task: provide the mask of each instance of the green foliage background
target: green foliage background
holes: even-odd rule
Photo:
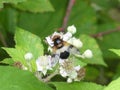
[[[8,67],[2,68],[6,65],[4,65],[0,63],[0,77],[2,77],[2,79],[0,83],[0,89],[3,90],[7,90],[14,87],[14,89],[23,90],[34,90],[35,87],[37,89],[36,90],[40,89],[49,90],[55,89],[50,87],[54,86],[58,90],[68,89],[73,90],[69,88],[73,87],[77,89],[75,90],[94,90],[108,90],[119,90],[120,86],[119,84],[120,82],[120,70],[119,72],[120,66],[120,51],[115,49],[120,49],[120,42],[119,38],[120,36],[120,32],[115,32],[96,38],[90,36],[100,32],[103,32],[117,29],[119,27],[120,23],[120,1],[118,0],[75,0],[75,3],[71,11],[68,23],[67,25],[71,25],[73,24],[77,27],[77,32],[76,37],[80,38],[83,43],[84,44],[82,49],[81,52],[88,48],[89,48],[93,51],[94,57],[92,60],[81,60],[84,62],[88,64],[88,66],[86,66],[86,76],[83,82],[77,83],[73,83],[73,85],[65,84],[67,83],[51,82],[48,87],[48,85],[45,86],[45,89],[39,86],[41,85],[45,85],[41,82],[37,81],[37,79],[32,80],[35,78],[31,73],[18,70],[14,68]],[[69,0],[0,0],[0,47],[8,47],[13,48],[14,46],[17,47],[17,50],[22,49],[21,45],[25,45],[26,48],[28,43],[29,45],[30,43],[30,42],[21,41],[24,39],[19,39],[20,37],[19,33],[16,36],[18,42],[17,43],[18,46],[15,46],[15,42],[14,39],[15,32],[19,32],[19,29],[15,28],[18,27],[33,33],[34,34],[38,35],[41,39],[42,40],[37,39],[32,41],[39,42],[43,42],[44,38],[48,35],[61,28],[64,16],[65,16],[66,10]],[[4,63],[10,61],[9,55],[1,48],[0,49],[0,62],[4,59]],[[9,85],[12,81],[21,80],[24,74],[25,74],[26,78],[24,82],[22,82],[22,80],[20,85],[17,84],[20,82],[14,82],[13,84]],[[6,78],[8,81],[6,88],[2,87],[5,83],[6,82],[1,83]],[[31,45],[31,46],[27,48],[32,50],[30,51],[34,51],[34,45],[31,43]],[[24,88],[24,83],[28,83],[29,82],[28,86],[29,88]],[[36,83],[33,87],[29,87],[29,86],[33,85],[33,83],[29,81],[34,81]],[[39,52],[40,49],[38,48],[38,54],[42,53],[44,52]],[[32,78],[28,77],[29,73]],[[102,85],[99,85],[94,83],[98,83]],[[19,74],[20,71],[20,73],[24,72],[23,74]],[[91,83],[86,82],[86,81],[90,81]],[[14,63],[12,61],[12,59],[10,63]],[[117,53],[118,54],[114,54],[113,52]],[[13,77],[15,79],[10,79]],[[30,39],[27,36],[28,40]],[[23,49],[26,50],[27,53],[27,49]],[[16,77],[21,77],[19,78]]]

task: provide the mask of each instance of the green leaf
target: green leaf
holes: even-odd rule
[[[15,4],[26,1],[27,0],[0,0],[0,8],[3,8],[3,4],[6,3],[10,3]]]
[[[115,74],[112,79],[114,80],[120,77],[120,62],[117,66],[116,71],[115,69]],[[117,61],[117,63],[118,63],[118,62]],[[114,69],[114,68],[113,67],[113,69]]]
[[[119,78],[115,80],[110,83],[104,90],[119,90],[120,88],[120,78]]]
[[[86,74],[84,80],[85,78],[85,82],[86,80],[89,81],[94,81],[98,78],[100,73],[99,70],[98,70],[93,66],[94,67],[90,66],[87,66],[86,69]]]
[[[11,45],[13,42],[12,42],[13,40],[11,41],[11,36],[13,36],[11,35],[12,34],[14,33],[16,27],[17,21],[16,17],[17,17],[17,13],[16,13],[16,10],[11,7],[8,7],[1,10],[1,12],[0,12],[0,28],[1,28],[1,32],[4,34],[4,36],[6,38],[6,40],[11,41],[11,42],[7,42],[8,45]],[[12,37],[12,39],[14,38]],[[8,37],[10,37],[8,38]],[[10,43],[10,44],[9,44]]]
[[[120,56],[120,49],[108,49],[113,52],[119,56]]]
[[[75,64],[76,65],[80,65],[82,67],[86,66],[88,64],[80,60],[82,59],[75,57],[75,59],[73,59]]]
[[[76,82],[69,84],[70,83],[60,82],[52,82],[49,84],[53,84],[56,88],[56,90],[103,90],[104,86],[99,85],[94,83],[82,82]]]
[[[15,6],[16,7],[24,11],[28,11],[36,13],[39,12],[45,12],[50,11],[54,11],[54,9],[51,4],[49,0],[28,0]]]
[[[15,47],[18,48],[16,47],[20,48],[19,47],[25,51],[27,54],[27,52],[31,52],[36,60],[39,56],[43,55],[44,51],[43,45],[42,45],[40,37],[37,36],[29,32],[19,28],[17,28],[16,31],[15,36],[15,40],[16,44]]]
[[[91,64],[95,64],[107,66],[103,59],[101,50],[100,49],[95,39],[89,36],[85,35],[81,35],[80,38],[80,39],[83,43],[83,46],[80,50],[83,52],[88,49],[90,49],[92,51],[93,55],[93,57],[89,59],[84,59],[81,61]]]
[[[0,62],[7,64],[12,65],[14,64],[14,60],[13,62],[12,58],[5,58],[5,59]]]
[[[1,61],[6,57],[9,55],[1,48],[0,49],[0,61]],[[2,47],[1,45],[0,47]]]
[[[15,41],[16,43],[15,48],[4,48],[2,49],[6,50],[7,53],[11,56],[14,61],[18,61],[22,63],[22,64],[30,69],[30,68],[27,61],[24,57],[26,53],[32,53],[33,55],[33,56],[32,60],[30,60],[32,71],[36,71],[36,64],[35,62],[38,57],[42,55],[43,55],[43,50],[44,52],[43,47],[43,45],[41,43],[41,39],[37,36],[27,31],[23,30],[19,28],[17,28],[15,35]]]
[[[14,90],[52,90],[49,86],[42,82],[38,80],[37,79],[33,74],[27,71],[25,71],[15,68],[8,66],[0,66],[0,78],[1,76],[0,83],[0,89],[3,90],[11,90],[9,89]]]
[[[24,58],[25,53],[22,49],[8,48],[3,48],[12,58],[15,62],[20,61],[23,65],[27,66],[26,60]]]

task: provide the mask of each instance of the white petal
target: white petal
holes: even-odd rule
[[[84,45],[83,44],[79,39],[75,39],[73,42],[73,45],[78,48],[80,48]]]
[[[72,79],[70,78],[68,78],[67,81],[68,83],[72,83]]]
[[[46,66],[46,69],[50,70],[54,70],[50,67],[52,66],[47,65],[49,66]]]
[[[77,72],[76,71],[72,71],[69,76],[70,78],[75,79],[77,76]]]
[[[88,58],[92,58],[93,56],[92,51],[88,49],[89,50],[86,50],[83,54],[84,57]]]
[[[66,71],[65,73],[64,71],[61,75],[62,77],[66,77],[67,75]]]
[[[63,59],[59,59],[59,64],[62,65],[64,64],[65,60]]]
[[[66,77],[67,76],[67,72],[66,74],[65,70],[61,69],[60,72],[60,73],[62,77]]]
[[[52,47],[54,45],[52,40],[49,35],[47,38],[46,36],[47,43]]]
[[[48,50],[48,51],[52,52],[53,50],[49,45]]]
[[[39,71],[43,71],[43,69],[47,69],[45,70],[50,69],[51,69],[51,61],[50,63],[51,59],[51,56],[45,56],[47,55],[39,57],[36,61],[37,70]]]
[[[71,44],[73,44],[73,38],[70,38],[67,42]]]
[[[63,35],[63,40],[65,41],[69,40],[72,36],[73,35],[69,32],[67,32],[67,33]]]
[[[67,31],[71,33],[71,34],[75,34],[76,32],[76,27],[73,25],[67,27]]]
[[[42,72],[45,76],[47,72],[47,71],[45,68]]]
[[[51,67],[57,66],[55,65],[58,63],[59,59],[59,55],[55,55],[53,58],[52,56],[50,61]]]
[[[37,65],[37,71],[42,71],[43,69],[43,67],[39,65]]]
[[[77,71],[79,71],[81,67],[80,66],[80,65],[77,66],[73,68]]]

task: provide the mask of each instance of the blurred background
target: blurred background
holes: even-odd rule
[[[15,46],[14,38],[14,34],[17,26],[18,27],[19,27],[29,31],[37,35],[44,40],[44,38],[55,31],[59,30],[62,26],[63,24],[63,20],[65,16],[67,11],[66,11],[68,6],[70,2],[74,1],[72,7],[69,12],[69,16],[68,20],[67,25],[75,25],[77,29],[77,34],[74,36],[78,37],[84,34],[89,36],[95,39],[102,52],[102,56],[101,57],[105,62],[108,66],[91,64],[86,67],[86,76],[84,80],[86,81],[90,81],[102,84],[104,85],[109,83],[110,81],[115,79],[120,76],[120,70],[119,72],[120,66],[120,57],[108,50],[111,49],[120,49],[120,39],[119,41],[120,35],[120,0],[1,0],[0,3],[0,47],[13,47]],[[0,49],[0,60],[2,60],[7,57],[9,57],[9,55],[1,48]],[[89,43],[93,45],[94,48],[95,44]]]

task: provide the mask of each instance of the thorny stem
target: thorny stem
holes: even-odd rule
[[[47,82],[51,80],[51,78],[52,78],[56,75],[58,74],[58,70],[57,70],[51,74],[44,79],[42,80],[45,82]]]
[[[117,28],[113,30],[106,31],[95,34],[89,36],[91,36],[95,38],[99,38],[105,35],[110,34],[114,32],[120,31],[120,27]]]
[[[5,47],[7,47],[7,44],[3,35],[1,31],[0,34],[0,40]]]
[[[71,11],[73,6],[75,2],[75,0],[69,0],[68,6],[66,10],[66,13],[63,19],[62,27],[58,29],[60,30],[58,31],[64,32],[66,27],[67,27],[67,25]]]

